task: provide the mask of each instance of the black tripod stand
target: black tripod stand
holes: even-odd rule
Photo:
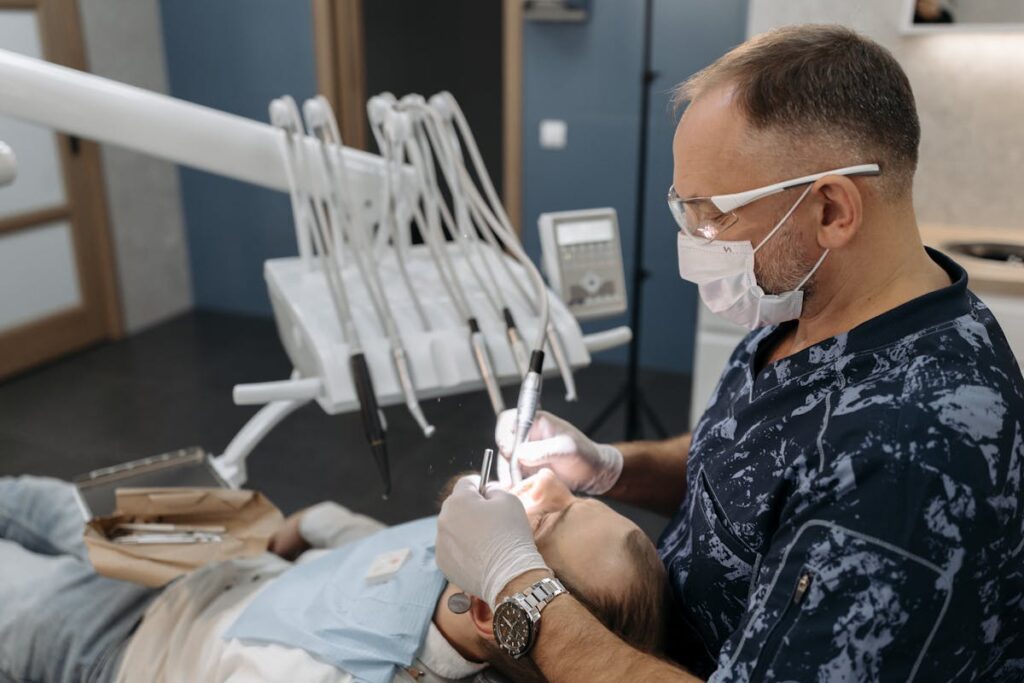
[[[638,165],[635,220],[634,225],[634,245],[630,321],[633,336],[629,349],[626,382],[607,406],[603,408],[584,431],[590,436],[607,421],[621,405],[625,405],[625,440],[633,440],[642,435],[641,413],[647,418],[658,436],[664,438],[669,434],[646,399],[638,381],[638,362],[641,327],[641,307],[643,296],[643,284],[649,274],[643,266],[644,227],[649,104],[651,84],[657,75],[652,69],[652,0],[644,0],[644,31]]]

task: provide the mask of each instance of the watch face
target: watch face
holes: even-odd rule
[[[499,605],[494,614],[493,623],[493,628],[497,642],[502,648],[512,656],[518,658],[527,653],[531,647],[534,635],[534,625],[526,611],[513,602],[509,601]]]

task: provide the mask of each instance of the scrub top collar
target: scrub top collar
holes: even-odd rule
[[[891,345],[909,336],[920,334],[971,312],[971,300],[967,292],[968,275],[961,266],[944,254],[929,247],[924,247],[930,258],[945,270],[951,281],[949,285],[916,298],[859,325],[850,331],[822,341],[787,357],[763,367],[759,373],[754,372],[760,361],[797,322],[791,321],[754,332],[746,342],[752,364],[748,369],[752,392],[758,394],[768,391],[795,378],[833,365],[839,358]]]
[[[486,668],[488,664],[471,662],[463,657],[449,642],[432,622],[429,627],[422,651],[419,656],[419,662],[440,678],[446,681],[454,681],[468,679]]]

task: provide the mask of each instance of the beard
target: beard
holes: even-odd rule
[[[766,293],[775,295],[795,290],[814,267],[819,257],[809,257],[804,254],[798,230],[793,229],[792,223],[788,221],[759,250],[755,258],[754,269],[757,282]],[[814,282],[813,276],[804,286],[805,298],[811,295]]]

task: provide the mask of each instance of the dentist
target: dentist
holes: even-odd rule
[[[531,657],[551,682],[815,680],[1019,680],[1024,660],[1024,381],[997,321],[968,287],[964,269],[921,243],[911,199],[920,129],[909,81],[891,54],[873,42],[839,26],[793,26],[758,36],[730,52],[678,88],[677,101],[689,103],[675,133],[673,183],[667,201],[677,223],[680,275],[695,284],[710,310],[753,330],[735,350],[694,433],[661,442],[596,444],[562,419],[542,413],[518,455],[524,475],[546,466],[576,491],[613,498],[673,515],[658,544],[671,584],[667,661],[635,651],[610,634],[574,596],[542,589],[553,574],[533,546],[530,527],[517,499],[495,488],[483,496],[467,481],[458,486],[441,511],[437,543],[437,562],[452,581],[500,608],[499,643],[511,654]],[[499,448],[510,457],[512,416],[505,413],[496,426]]]

